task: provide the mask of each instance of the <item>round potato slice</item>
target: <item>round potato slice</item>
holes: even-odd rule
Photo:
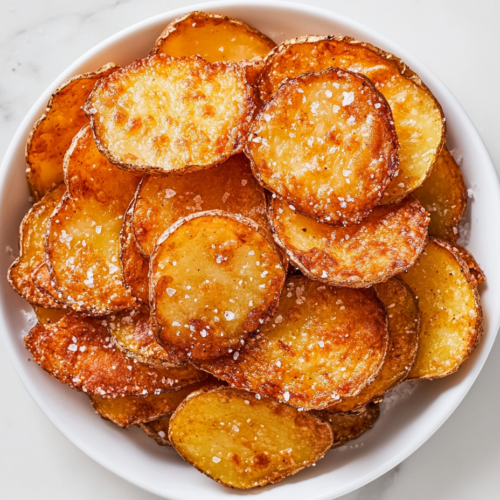
[[[222,62],[210,64],[198,56],[174,58],[161,53],[136,61],[99,82],[87,101],[84,110],[90,120],[97,145],[102,154],[112,163],[126,170],[148,173],[185,172],[200,170],[221,162],[231,155],[242,151],[255,108],[255,89],[247,83],[244,69],[234,63]]]
[[[66,189],[65,184],[61,184],[46,193],[41,201],[35,204],[24,217],[20,227],[19,240],[19,256],[11,265],[8,272],[8,280],[14,290],[31,303],[44,308],[58,308],[63,307],[43,290],[38,287],[34,279],[35,271],[44,261],[44,236],[48,221],[50,216],[61,201]]]
[[[389,339],[385,309],[372,289],[354,289],[329,287],[301,276],[289,276],[273,321],[260,328],[259,335],[248,340],[246,344],[230,355],[214,360],[196,361],[196,365],[233,386],[271,397],[294,406],[310,409],[324,409],[340,399],[357,394],[377,377],[385,357]]]
[[[400,146],[399,153],[399,175],[395,176],[384,194],[383,203],[394,203],[401,200],[422,184],[431,173],[432,167],[441,150],[446,136],[444,116],[440,105],[430,91],[419,78],[402,60],[372,45],[343,36],[306,36],[283,42],[266,57],[266,64],[259,83],[260,96],[265,101],[269,100],[277,91],[284,79],[296,77],[305,73],[322,71],[332,66],[365,75],[385,97],[390,105]]]
[[[157,239],[176,221],[193,213],[216,209],[242,215],[251,219],[263,228],[269,228],[266,213],[266,202],[263,190],[252,174],[249,161],[243,154],[232,156],[222,164],[210,169],[180,176],[172,174],[145,177],[141,183],[136,194],[133,218],[133,230],[142,253],[147,256],[153,252]]]
[[[191,394],[177,409],[170,421],[168,438],[175,449],[186,461],[208,476],[226,486],[242,489],[246,489],[280,481],[319,460],[332,445],[332,431],[329,424],[311,413],[299,411],[266,398],[259,399],[248,392],[230,388],[218,388],[209,390],[201,390]]]
[[[257,30],[238,20],[225,16],[195,11],[178,18],[171,22],[157,40],[153,53],[163,53],[175,57],[198,55],[211,63],[221,61],[238,62],[256,57],[265,57],[276,44],[269,38]]]
[[[418,201],[411,196],[396,205],[376,207],[369,216],[358,225],[345,228],[336,228],[317,222],[302,215],[291,209],[287,202],[276,197],[270,203],[269,216],[276,241],[286,252],[292,263],[312,279],[339,286],[357,287],[367,287],[386,280],[413,265],[425,247],[429,217]]]
[[[319,73],[307,74],[285,82],[259,113],[250,130],[246,153],[252,160],[252,167],[257,178],[266,187],[279,194],[303,214],[318,221],[336,226],[358,224],[378,204],[386,188],[397,170],[398,160],[398,143],[390,108],[385,99],[366,77],[334,67]]]
[[[408,375],[416,358],[418,347],[418,338],[420,315],[416,299],[408,287],[398,279],[394,278],[386,282],[375,285],[377,295],[384,305],[388,314],[389,346],[382,368],[373,382],[362,390],[359,394],[353,397],[345,398],[326,409],[330,412],[347,412],[365,407],[372,401],[377,401],[385,393],[404,380]]]
[[[480,340],[483,328],[482,310],[475,279],[471,274],[468,266],[447,241],[431,238],[417,265],[399,276],[408,285],[417,298],[421,314],[421,330],[419,338],[419,347],[417,357],[409,375],[408,379],[431,379],[440,378],[454,373],[470,355]]]
[[[168,350],[168,345],[184,350],[186,356],[192,360],[220,356],[237,348],[258,327],[269,320],[276,310],[285,279],[285,273],[279,255],[274,246],[254,222],[249,219],[225,212],[215,210],[191,215],[175,223],[158,241],[157,247],[151,256],[150,287],[153,325],[159,329],[156,336],[159,343]]]
[[[459,167],[446,147],[443,148],[435,163],[431,174],[415,192],[415,196],[430,214],[429,234],[433,236],[447,240],[453,243],[458,239],[458,225],[466,208],[467,200],[467,190]]]

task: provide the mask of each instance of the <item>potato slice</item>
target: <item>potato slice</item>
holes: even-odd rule
[[[430,214],[429,234],[433,236],[447,240],[453,243],[458,239],[458,225],[466,208],[467,200],[467,190],[459,167],[446,147],[443,148],[435,163],[431,174],[415,192],[415,196]]]
[[[34,361],[51,375],[63,383],[76,390],[85,392],[90,395],[96,395],[109,397],[142,396],[152,393],[157,394],[174,390],[204,379],[206,374],[191,367],[167,368],[158,365],[154,366],[132,361],[113,345],[102,319],[84,317],[72,312],[65,316],[56,323],[43,325],[37,324],[24,339],[26,348],[31,352]]]
[[[233,156],[217,167],[187,175],[180,176],[172,174],[145,177],[141,183],[136,194],[133,221],[133,230],[142,253],[148,257],[153,251],[157,240],[176,220],[196,212],[218,209],[245,216],[253,220],[264,229],[269,227],[266,215],[266,202],[264,192],[252,174],[249,161],[243,154]]]
[[[418,347],[418,338],[420,315],[416,299],[408,286],[398,279],[394,278],[386,282],[375,285],[377,295],[384,305],[388,313],[389,347],[381,370],[373,382],[362,390],[359,394],[353,397],[345,398],[326,409],[330,412],[347,412],[365,407],[372,401],[377,401],[385,393],[404,380],[408,375],[416,358]]]
[[[238,62],[256,57],[265,57],[276,44],[269,38],[257,30],[238,20],[225,16],[195,11],[177,18],[169,24],[157,40],[153,53],[163,53],[175,57],[198,55],[211,63],[221,61]]]
[[[141,178],[137,175],[122,171],[107,162],[96,147],[88,124],[76,136],[65,158],[65,180],[68,190],[62,202],[50,218],[45,241],[46,259],[49,267],[50,279],[56,291],[62,295],[64,303],[75,310],[94,315],[102,315],[115,311],[134,307],[135,299],[125,287],[119,259],[120,245],[120,232],[127,207]]]
[[[320,412],[320,416],[325,419],[331,424],[334,437],[332,448],[336,448],[342,446],[347,442],[355,439],[371,428],[379,417],[380,413],[379,404],[369,403],[361,412],[341,413],[332,413],[325,411]]]
[[[44,235],[50,215],[61,201],[66,188],[62,184],[46,193],[42,200],[36,203],[24,217],[20,227],[19,240],[19,256],[11,265],[8,272],[8,280],[14,290],[31,303],[46,308],[60,308],[61,306],[35,284],[34,278],[35,270],[44,262]]]
[[[303,276],[289,276],[273,321],[260,328],[259,335],[251,339],[232,354],[215,360],[197,360],[196,365],[233,386],[272,397],[295,406],[311,409],[324,409],[342,398],[356,395],[377,377],[385,357],[389,339],[385,309],[372,289],[354,289],[329,287],[308,279]]]
[[[482,310],[475,280],[471,274],[468,266],[446,241],[432,238],[429,242],[418,263],[399,277],[410,287],[418,300],[421,316],[421,328],[417,358],[409,375],[408,379],[431,379],[440,378],[454,373],[470,355],[479,342],[483,328]]]
[[[478,284],[486,281],[486,277],[484,272],[479,265],[471,253],[466,249],[454,243],[453,247],[453,251],[468,265],[469,271],[476,280]]]
[[[284,42],[274,49],[266,58],[266,66],[262,74],[259,85],[260,97],[266,101],[276,92],[285,78],[294,78],[305,73],[323,71],[331,65],[365,75],[371,80],[390,104],[400,146],[399,153],[399,174],[393,179],[384,196],[383,203],[394,203],[401,200],[422,184],[430,174],[434,163],[440,152],[445,140],[445,124],[442,110],[436,99],[415,73],[400,59],[370,44],[357,41],[349,37],[341,36],[306,36]]]
[[[255,108],[255,89],[247,83],[244,69],[234,63],[222,62],[210,64],[198,56],[174,58],[161,53],[137,61],[102,80],[95,88],[83,109],[90,120],[99,150],[114,164],[126,170],[149,173],[165,173],[171,171],[185,173],[203,169],[223,161],[231,155],[242,151]]]
[[[67,314],[67,311],[63,309],[49,309],[34,305],[33,308],[35,312],[37,319],[40,324],[45,325],[55,323],[59,321],[63,316]]]
[[[292,210],[285,201],[278,198],[273,198],[269,208],[269,217],[275,233],[275,240],[286,252],[292,263],[312,279],[339,286],[358,287],[366,287],[386,280],[413,265],[425,247],[429,217],[418,201],[411,196],[396,205],[376,207],[369,216],[358,225],[345,228],[335,228],[312,220]]]
[[[132,201],[126,213],[120,235],[120,260],[123,276],[125,286],[136,299],[145,304],[149,304],[149,286],[148,281],[149,263],[149,259],[143,256],[139,249],[132,227],[133,209],[134,200]]]
[[[177,409],[170,421],[168,437],[173,446],[186,461],[208,476],[226,486],[242,489],[246,489],[280,481],[319,460],[332,445],[332,432],[329,424],[311,413],[299,411],[289,406],[281,404],[266,398],[259,399],[248,392],[230,388],[218,388],[209,390],[201,390],[191,394]]]
[[[398,142],[389,105],[383,96],[366,77],[335,68],[330,68],[320,73],[310,73],[285,82],[259,113],[250,130],[246,152],[252,160],[252,167],[257,178],[264,186],[282,196],[301,213],[318,221],[336,226],[358,224],[378,203],[397,170],[398,162]]]
[[[119,68],[113,63],[109,63],[96,71],[75,76],[63,83],[52,95],[43,114],[34,126],[29,136],[26,147],[27,178],[32,194],[36,200],[41,199],[49,190],[63,181],[63,160],[65,152],[69,147],[74,136],[88,121],[81,108],[99,79],[108,75]]]
[[[152,317],[154,326],[161,329],[157,334],[157,340],[164,347],[173,346],[183,350],[190,360],[215,357],[232,351],[262,324],[268,321],[276,310],[285,279],[285,273],[278,253],[263,231],[250,219],[217,210],[194,214],[178,221],[160,238],[151,259],[150,281]]]
[[[171,415],[166,415],[156,420],[152,421],[148,423],[140,424],[140,426],[148,436],[154,439],[159,445],[164,446],[172,446],[168,438],[168,433],[171,419]]]

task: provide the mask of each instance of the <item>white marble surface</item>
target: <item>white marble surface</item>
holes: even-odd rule
[[[374,28],[400,44],[418,57],[438,75],[458,98],[479,130],[496,165],[500,167],[500,101],[498,97],[500,33],[498,26],[500,4],[495,0],[308,0],[307,3],[335,10]],[[0,154],[4,153],[20,121],[38,96],[62,70],[85,51],[122,28],[158,13],[195,2],[170,0],[0,0]],[[497,428],[500,405],[500,346],[497,342],[483,371],[469,394],[454,414],[436,434],[412,456],[393,470],[364,488],[345,496],[342,500],[468,500],[472,499],[491,500],[500,498],[500,433]],[[0,497],[9,500],[33,498],[54,500],[105,499],[110,498],[152,500],[158,497],[144,492],[110,473],[89,459],[63,437],[39,410],[20,382],[10,361],[0,347]]]

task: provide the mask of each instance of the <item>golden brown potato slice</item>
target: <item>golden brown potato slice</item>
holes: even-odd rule
[[[133,207],[134,200],[132,201],[126,213],[120,235],[120,261],[123,274],[123,278],[125,286],[136,299],[145,304],[149,304],[149,287],[148,283],[149,259],[143,256],[139,249],[132,227]]]
[[[191,394],[177,409],[170,421],[168,438],[179,454],[189,463],[208,476],[226,486],[242,489],[246,489],[280,481],[319,460],[332,445],[332,430],[327,422],[308,412],[300,412],[296,409],[265,398],[261,399],[247,392],[231,388],[219,388],[208,390],[201,390]]]
[[[388,314],[389,346],[382,368],[373,382],[362,390],[359,394],[353,397],[345,398],[326,409],[330,412],[347,412],[364,407],[371,401],[376,401],[385,393],[404,380],[408,375],[416,358],[418,347],[418,338],[420,315],[416,299],[408,287],[398,279],[394,279],[375,285],[377,295],[384,305]]]
[[[125,287],[119,258],[120,248],[120,232],[127,207],[133,196],[140,179],[137,175],[122,171],[112,165],[100,154],[95,145],[89,125],[86,125],[76,136],[65,158],[65,180],[68,190],[61,203],[50,218],[45,241],[46,257],[50,275],[50,280],[57,292],[61,294],[64,302],[74,310],[93,315],[103,315],[110,312],[134,307],[135,299]]]
[[[63,316],[67,314],[67,311],[63,309],[49,309],[34,305],[33,308],[35,312],[37,319],[40,324],[45,325],[55,323],[59,321]]]
[[[393,179],[384,196],[383,203],[393,203],[402,199],[422,184],[428,176],[444,142],[445,136],[445,125],[442,109],[430,91],[413,71],[400,59],[370,44],[357,41],[349,37],[335,36],[306,36],[284,42],[273,50],[266,59],[266,66],[263,71],[259,85],[260,96],[266,101],[270,99],[285,78],[294,78],[305,73],[321,71],[333,66],[362,74],[370,79],[390,104],[400,146],[399,153],[399,174]]]
[[[357,289],[329,287],[301,276],[289,276],[275,316],[271,322],[260,328],[259,335],[248,340],[246,344],[230,355],[214,360],[204,360],[195,362],[199,367],[226,381],[232,386],[269,396],[292,405],[309,409],[324,409],[342,398],[356,395],[378,375],[387,351],[389,337],[385,310],[372,289]]]
[[[443,148],[435,163],[431,174],[420,187],[416,190],[414,194],[430,214],[429,234],[433,236],[447,240],[453,243],[458,239],[458,225],[466,208],[467,198],[467,190],[459,167],[446,147]]]
[[[97,84],[86,104],[84,109],[91,122],[95,138],[100,151],[113,163],[127,170],[149,173],[165,173],[171,171],[182,173],[203,169],[223,161],[231,155],[242,151],[255,108],[255,89],[247,83],[244,69],[234,63],[221,62],[210,64],[198,56],[174,58],[161,53],[136,61],[127,67],[117,71]]]
[[[57,308],[62,307],[36,285],[34,278],[35,270],[44,262],[44,235],[50,215],[61,201],[63,195],[66,189],[63,183],[47,193],[42,200],[36,203],[25,216],[21,224],[19,238],[19,256],[10,267],[8,273],[8,279],[14,290],[31,303],[46,308]]]
[[[343,413],[331,413],[327,411],[320,412],[320,416],[325,419],[331,424],[334,437],[332,448],[340,447],[347,442],[355,439],[371,428],[379,417],[380,413],[379,404],[369,403],[361,412]]]
[[[159,445],[164,446],[172,446],[168,438],[168,434],[171,417],[171,415],[166,415],[156,420],[152,421],[148,423],[140,424],[140,426],[145,432],[148,436],[154,439]]]
[[[157,340],[164,347],[173,346],[183,350],[190,360],[216,357],[232,351],[262,324],[268,321],[276,310],[285,279],[285,273],[278,253],[263,231],[250,219],[217,210],[194,214],[178,221],[161,237],[151,258],[150,287],[153,325],[162,330],[157,332]]]
[[[211,63],[221,61],[238,62],[256,57],[265,57],[276,44],[269,38],[255,29],[238,20],[225,16],[196,11],[181,16],[170,23],[157,40],[153,53],[163,53],[175,57],[198,55]]]
[[[431,238],[418,263],[399,277],[410,287],[417,299],[421,313],[421,328],[418,353],[408,379],[429,379],[440,378],[454,373],[470,355],[479,342],[483,330],[482,310],[475,280],[471,274],[468,266],[457,253],[453,252],[453,247],[447,241]]]
[[[419,201],[410,196],[397,205],[376,207],[369,216],[358,225],[342,228],[334,228],[326,224],[322,224],[297,213],[289,207],[287,202],[276,197],[270,202],[269,215],[276,242],[285,250],[292,263],[312,279],[339,286],[358,287],[366,287],[386,280],[413,265],[424,248],[427,240],[427,228],[429,218]]]
[[[221,165],[210,169],[181,176],[172,174],[145,177],[141,183],[136,194],[133,221],[133,229],[138,243],[144,255],[148,256],[153,252],[157,239],[177,220],[196,212],[218,209],[245,216],[253,220],[263,228],[269,227],[266,215],[266,202],[264,192],[253,176],[248,160],[242,153],[231,157]]]
[[[119,68],[113,63],[109,63],[96,71],[75,76],[65,82],[54,92],[49,101],[45,112],[35,124],[27,142],[26,149],[27,177],[31,192],[36,200],[41,199],[49,189],[63,182],[63,161],[64,155],[76,133],[87,123],[88,119],[81,109],[98,80]]]
[[[484,272],[476,261],[472,254],[464,248],[454,243],[453,247],[453,251],[468,265],[469,271],[476,280],[478,284],[486,281],[486,277]]]
[[[72,312],[65,316],[56,323],[43,325],[38,323],[24,339],[26,347],[31,353],[34,361],[51,375],[75,390],[106,397],[143,396],[151,393],[158,394],[191,384],[205,378],[205,374],[191,367],[168,368],[157,365],[153,366],[131,360],[114,346],[102,319],[85,317]]]
[[[310,73],[285,82],[259,113],[250,130],[246,151],[252,160],[252,167],[257,178],[266,187],[282,196],[301,213],[318,221],[336,226],[358,224],[378,203],[397,170],[398,162],[398,142],[389,105],[383,96],[366,77],[335,68],[331,68],[320,73]]]

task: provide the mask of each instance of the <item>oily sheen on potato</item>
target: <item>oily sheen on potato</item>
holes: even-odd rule
[[[235,63],[221,62],[211,64],[198,56],[175,58],[160,53],[135,62],[100,81],[88,99],[84,109],[90,120],[95,138],[100,151],[114,164],[128,170],[146,173],[186,172],[200,170],[221,162],[231,155],[242,151],[255,107],[254,88],[247,83],[244,69]]]
[[[358,224],[378,204],[387,186],[396,172],[398,164],[398,142],[389,105],[369,80],[361,75],[335,68],[330,68],[322,72],[306,74],[285,82],[261,111],[252,124],[245,153],[252,159],[252,167],[257,178],[264,186],[280,195],[306,216],[321,222],[336,226]]]
[[[170,420],[168,437],[172,445],[183,458],[209,477],[223,484],[234,488],[245,489],[277,482],[314,463],[323,456],[332,444],[332,432],[329,424],[316,416],[266,398],[259,398],[247,392],[231,388],[219,388],[192,393],[178,408]]]
[[[381,369],[387,350],[389,337],[385,310],[373,290],[329,287],[302,276],[289,276],[281,298],[279,307],[272,321],[261,327],[255,337],[250,339],[235,352],[219,359],[196,361],[198,366],[233,386],[273,398],[285,403],[308,409],[323,409],[348,396],[354,396],[375,379]]]
[[[422,184],[428,176],[445,140],[445,123],[441,107],[430,91],[416,74],[399,58],[368,43],[361,42],[345,36],[306,36],[283,42],[269,54],[259,83],[260,97],[267,102],[274,95],[285,78],[294,78],[305,73],[322,71],[332,66],[344,69],[367,76],[387,100],[390,106],[400,146],[399,153],[399,174],[395,176],[384,195],[383,203],[394,203],[401,200]]]
[[[152,317],[157,330],[157,339],[168,351],[169,345],[182,350],[188,358],[193,360],[220,356],[235,349],[257,328],[270,319],[277,307],[285,276],[280,257],[273,245],[255,223],[248,219],[216,210],[192,215],[178,221],[161,237],[151,258],[150,279]]]

